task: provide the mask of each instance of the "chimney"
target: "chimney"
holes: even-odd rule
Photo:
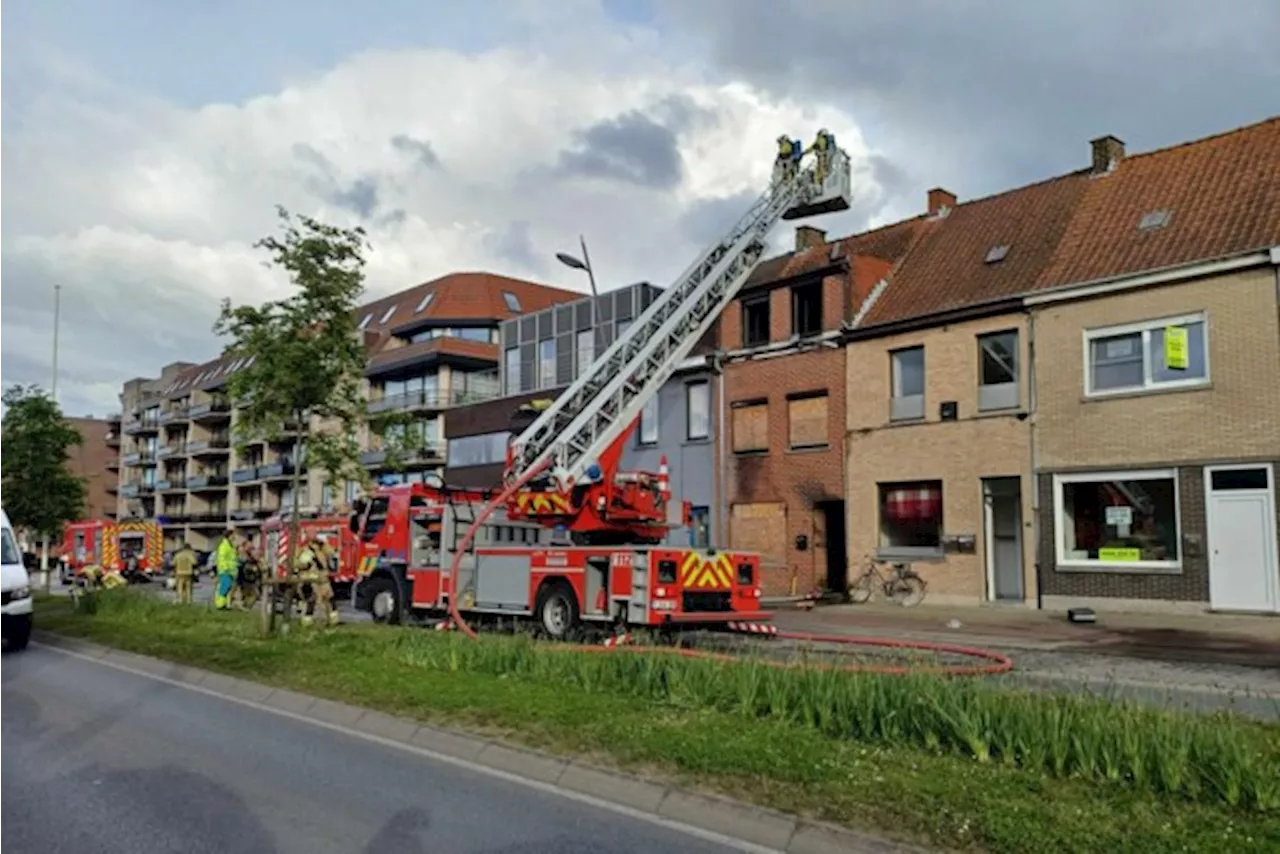
[[[927,195],[928,213],[931,216],[937,215],[941,213],[943,209],[954,209],[957,203],[957,199],[955,194],[942,188],[938,187],[929,190]]]
[[[825,245],[826,241],[826,231],[807,225],[802,225],[796,227],[795,240],[795,251],[800,252]]]
[[[1125,149],[1123,141],[1112,135],[1106,135],[1091,141],[1092,157],[1091,174],[1102,174],[1113,170],[1124,159]]]

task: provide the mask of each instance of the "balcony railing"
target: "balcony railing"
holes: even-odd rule
[[[206,511],[189,514],[189,523],[205,526],[222,525],[227,522],[228,517],[225,509]]]
[[[188,416],[188,407],[184,406],[179,406],[161,412],[158,418],[158,423],[163,424],[167,424],[187,420]]]
[[[161,459],[173,457],[181,457],[187,455],[187,446],[180,442],[179,444],[165,445],[158,447],[156,451],[156,458]]]
[[[156,455],[150,451],[136,451],[125,455],[121,458],[124,465],[129,466],[149,466],[155,464]]]
[[[136,435],[145,433],[156,432],[159,426],[159,422],[157,418],[151,417],[149,418],[132,419],[123,423],[123,432],[127,435]]]
[[[187,411],[187,417],[192,420],[216,417],[220,418],[229,415],[231,407],[229,401],[220,400],[191,405]]]
[[[172,477],[163,480],[157,481],[155,485],[156,492],[169,492],[184,491],[187,487],[187,482],[185,477]]]
[[[446,443],[441,441],[425,443],[419,447],[402,449],[399,453],[396,462],[399,466],[408,467],[422,465],[435,465],[442,464],[445,458],[446,450]],[[382,449],[371,449],[361,454],[359,460],[362,466],[376,469],[390,466],[389,458],[391,454],[387,451]]]
[[[219,454],[227,452],[230,447],[230,439],[226,436],[214,436],[207,439],[190,440],[186,444],[187,453],[191,455],[202,454]]]
[[[188,490],[198,490],[214,488],[225,488],[228,483],[228,478],[226,474],[202,474],[187,478],[186,484]]]
[[[160,513],[162,519],[162,526],[167,527],[177,526],[185,524],[191,520],[190,514],[187,514],[184,509],[173,512],[165,510]]]
[[[135,483],[130,483],[119,486],[119,494],[126,498],[135,498],[140,494],[139,485]]]
[[[231,479],[233,483],[247,483],[256,480],[258,476],[256,466],[250,466],[237,469],[232,472]]]
[[[258,466],[256,470],[258,478],[269,480],[292,476],[296,469],[301,473],[305,473],[305,464],[299,467],[291,460],[277,460],[273,462]]]
[[[496,383],[491,387],[485,385],[475,389],[423,390],[403,393],[372,400],[368,404],[369,413],[394,412],[403,412],[419,410],[438,410],[492,400],[499,396],[499,387]]]

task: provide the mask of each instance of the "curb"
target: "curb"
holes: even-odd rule
[[[127,652],[85,641],[36,630],[31,638],[37,643],[267,711],[284,715],[363,738],[428,754],[453,763],[476,766],[581,800],[589,800],[662,823],[678,824],[751,846],[751,850],[797,854],[928,854],[927,850],[834,825],[801,818],[720,796],[701,793],[560,757],[443,729],[377,711]]]

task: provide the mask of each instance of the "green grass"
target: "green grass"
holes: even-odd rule
[[[452,634],[371,626],[301,632],[273,641],[257,637],[253,616],[171,606],[131,591],[101,596],[96,614],[75,613],[67,600],[40,600],[37,621],[41,628],[223,672],[661,776],[800,814],[951,848],[1008,852],[1280,851],[1280,730],[1224,715],[1194,716],[1080,697],[1060,697],[998,689],[973,680],[865,675],[771,667],[752,661],[729,665],[656,653],[596,652],[496,636],[477,642]]]

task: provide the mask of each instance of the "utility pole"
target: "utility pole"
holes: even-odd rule
[[[57,403],[58,363],[59,347],[60,303],[61,284],[54,284],[54,293],[53,348],[52,355],[52,371],[50,391],[50,396],[56,406]],[[51,586],[51,574],[49,568],[49,553],[48,532],[42,532],[41,559],[41,569],[43,576],[43,584],[45,592],[49,593]]]

